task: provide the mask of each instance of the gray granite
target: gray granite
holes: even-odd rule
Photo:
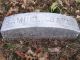
[[[78,34],[79,36],[80,31],[77,23],[75,19],[76,18],[71,17],[73,16],[68,16],[60,14],[52,13],[44,13],[40,12],[36,13],[37,12],[33,12],[31,13],[25,13],[17,14],[6,17],[5,18],[1,28],[1,33],[4,39],[10,38],[14,39],[15,38],[24,38],[28,37],[32,38],[30,37],[37,38],[56,38],[54,37],[59,38],[77,38]]]

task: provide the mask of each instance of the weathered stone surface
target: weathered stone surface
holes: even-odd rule
[[[13,38],[11,39],[18,38],[28,37],[32,38],[30,37],[37,38],[76,38],[78,35],[80,31],[79,32],[79,28],[78,25],[76,21],[73,17],[59,14],[51,13],[38,13],[34,12],[32,13],[27,13],[17,14],[7,17],[5,17],[1,30],[1,31],[3,38],[6,38],[4,39],[9,38]]]

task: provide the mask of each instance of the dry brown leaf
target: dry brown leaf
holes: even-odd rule
[[[6,58],[4,57],[2,52],[0,50],[0,60],[6,60]]]

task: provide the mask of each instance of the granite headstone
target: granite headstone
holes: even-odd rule
[[[48,13],[44,12],[46,13],[40,12],[33,12],[29,13],[25,13],[17,14],[6,17],[5,18],[1,28],[1,33],[4,39],[9,39],[24,38],[28,37],[32,38],[30,37],[35,38],[72,38],[70,39],[74,38],[78,38],[77,37],[80,32],[78,25],[75,19],[76,18],[71,17],[73,16],[68,16],[60,14],[52,13]]]

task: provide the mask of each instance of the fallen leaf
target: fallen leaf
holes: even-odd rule
[[[58,7],[58,3],[56,2],[54,2],[51,6],[51,12],[52,12]]]

